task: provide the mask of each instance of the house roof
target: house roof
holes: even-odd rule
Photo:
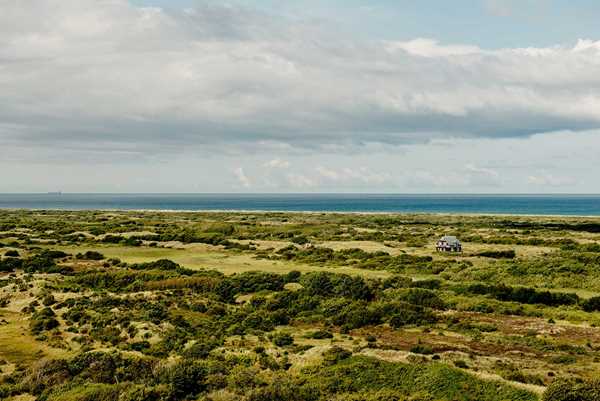
[[[456,236],[445,236],[441,238],[441,241],[445,241],[446,242],[450,245],[460,244],[460,242]]]

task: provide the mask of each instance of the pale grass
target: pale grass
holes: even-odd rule
[[[47,345],[47,343],[36,341],[29,331],[29,321],[23,314],[4,310],[0,310],[0,320],[5,319],[8,323],[0,325],[0,359],[4,359],[13,364],[20,364],[24,363],[29,364],[44,357],[53,358],[59,358],[68,356],[73,353],[65,349],[53,348]]]
[[[305,273],[317,271],[328,271],[338,273],[343,273],[375,278],[382,278],[389,277],[391,273],[384,271],[375,271],[343,266],[339,267],[328,267],[303,264],[287,261],[276,261],[264,259],[258,259],[247,253],[228,252],[217,247],[205,245],[191,244],[182,248],[161,248],[139,247],[111,246],[112,245],[69,247],[53,247],[72,254],[83,253],[90,250],[99,252],[108,258],[117,258],[128,263],[141,263],[154,261],[160,259],[169,259],[189,269],[210,269],[219,271],[227,275],[252,271],[261,271],[277,273],[285,273],[295,270]]]

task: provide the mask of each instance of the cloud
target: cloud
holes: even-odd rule
[[[238,167],[233,170],[233,173],[236,178],[241,186],[245,188],[250,188],[252,185],[250,180],[245,173],[244,169],[242,167]]]
[[[390,178],[390,175],[386,173],[373,172],[367,167],[352,168],[346,167],[338,169],[327,168],[319,165],[315,170],[319,181],[326,183],[329,183],[356,186],[373,185],[375,186],[383,184]]]
[[[544,48],[487,50],[466,44],[441,44],[433,39],[422,38],[401,42],[378,42],[342,36],[306,21],[270,15],[238,6],[199,5],[183,11],[168,11],[154,7],[137,7],[124,0],[8,0],[3,2],[0,22],[0,145],[15,158],[26,160],[77,155],[100,152],[110,159],[133,149],[141,155],[171,155],[193,150],[201,153],[242,152],[249,147],[266,149],[261,143],[283,148],[343,152],[376,143],[387,144],[425,143],[434,139],[527,137],[537,133],[561,131],[575,132],[600,128],[600,42],[585,39],[572,46],[560,45]],[[353,175],[338,171],[341,177]]]
[[[472,187],[491,187],[500,186],[501,182],[501,178],[499,173],[492,169],[483,167],[479,167],[470,163],[465,166],[465,174],[468,180],[468,185]]]
[[[535,186],[548,187],[565,187],[572,186],[577,184],[577,180],[572,177],[562,176],[557,176],[553,174],[545,172],[540,173],[542,174],[536,175],[532,175],[528,176],[528,183]]]
[[[290,167],[290,163],[288,161],[277,158],[275,158],[263,164],[263,167],[270,169],[286,169]]]
[[[420,38],[409,41],[403,42],[389,42],[387,46],[388,51],[394,52],[400,49],[405,51],[412,55],[427,57],[439,57],[460,56],[481,53],[481,49],[477,46],[463,45],[440,45],[438,41],[436,40],[425,38]]]
[[[308,177],[303,174],[291,173],[286,175],[287,181],[289,185],[293,188],[298,189],[308,189],[317,187],[318,183],[312,178]]]
[[[348,167],[334,168],[330,168],[318,166],[314,168],[304,169],[303,172],[290,172],[285,175],[286,180],[284,183],[280,181],[280,185],[287,185],[297,189],[316,189],[328,191],[344,189],[354,189],[377,188],[390,183],[391,175],[387,173],[374,172],[366,167],[352,168]]]

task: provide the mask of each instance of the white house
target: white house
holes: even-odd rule
[[[436,242],[436,250],[440,252],[462,252],[462,246],[460,242],[457,237],[453,236],[445,236]]]

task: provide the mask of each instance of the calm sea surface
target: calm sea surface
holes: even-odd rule
[[[401,195],[379,194],[262,194],[256,195],[226,194],[50,194],[0,194],[0,208],[84,210],[95,209],[144,210],[254,210],[277,211],[322,211],[347,212],[471,213],[520,214],[543,215],[593,215],[600,216],[600,195]]]

